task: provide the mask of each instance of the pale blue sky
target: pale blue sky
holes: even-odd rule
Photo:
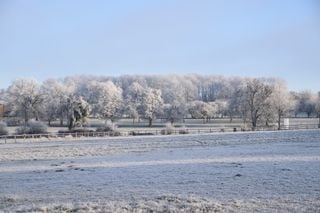
[[[41,81],[50,77],[61,77],[77,74],[101,75],[190,73],[234,76],[279,77],[286,80],[290,89],[295,90],[310,89],[314,91],[320,91],[320,1],[316,0],[181,0],[104,0],[98,1],[64,0],[0,0],[0,88],[6,88],[12,80],[18,77],[33,77]]]

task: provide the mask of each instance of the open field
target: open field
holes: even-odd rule
[[[219,133],[196,135],[164,136],[156,136],[128,138],[124,137],[76,141],[56,141],[32,143],[0,144],[0,211],[59,212],[77,211],[82,212],[108,211],[113,212],[140,211],[144,212],[157,211],[197,211],[208,212],[219,211],[226,212],[230,211],[243,212],[253,211],[266,212],[320,212],[320,130],[301,130],[299,131]]]

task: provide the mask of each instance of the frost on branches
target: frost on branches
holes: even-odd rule
[[[156,117],[156,113],[158,113],[161,108],[163,101],[161,97],[161,91],[156,89],[148,88],[143,95],[142,106],[144,110],[144,117],[148,119],[149,123],[149,126],[152,126],[153,119]]]
[[[81,127],[79,128],[85,127],[83,126],[87,124],[86,118],[89,116],[90,111],[90,107],[88,103],[81,97],[73,99],[71,98],[68,100],[70,112],[69,113],[69,119],[68,126],[69,130],[73,129],[76,127]]]
[[[186,118],[197,118],[207,122],[211,119],[229,116],[231,122],[233,118],[242,119],[244,129],[250,128],[254,131],[256,128],[275,125],[280,129],[280,124],[286,116],[311,117],[320,117],[320,99],[318,94],[308,91],[296,92],[287,90],[285,82],[272,78],[254,78],[190,75],[126,75],[117,77],[99,76],[73,76],[62,79],[49,79],[40,84],[30,79],[16,79],[4,92],[0,92],[0,99],[8,103],[7,108],[11,117],[25,123],[32,119],[45,121],[49,123],[59,120],[62,127],[67,120],[70,127],[74,129],[73,125],[83,126],[83,123],[79,122],[83,112],[74,113],[74,103],[77,97],[81,97],[90,105],[92,117],[112,121],[123,118],[132,118],[133,125],[136,120],[147,119],[150,127],[156,118],[166,119],[170,123],[182,121]],[[73,116],[72,126],[70,123]]]
[[[8,89],[8,95],[9,103],[11,111],[11,115],[20,116],[24,118],[24,123],[27,124],[30,119],[34,118],[39,121],[39,115],[44,99],[44,97],[40,90],[39,84],[33,79],[21,78],[22,79],[17,79],[13,81],[11,85]]]

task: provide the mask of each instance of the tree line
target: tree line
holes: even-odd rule
[[[282,117],[305,115],[309,117],[316,116],[320,118],[320,93],[313,93],[309,91],[296,92],[288,90],[286,82],[280,79],[272,78],[258,78],[230,77],[207,75],[126,75],[118,77],[98,76],[73,76],[60,79],[48,79],[41,83],[29,78],[21,78],[14,80],[8,88],[1,90],[0,99],[6,102],[7,116],[20,118],[27,124],[30,119],[45,121],[50,125],[51,121],[59,120],[61,125],[68,125],[70,129],[85,124],[85,117],[89,116],[106,120],[115,120],[121,118],[131,118],[133,123],[141,119],[147,119],[151,127],[155,118],[162,118],[172,123],[189,118],[203,119],[204,122],[219,117],[229,117],[231,122],[233,118],[241,118],[244,126],[248,126],[253,130],[260,125],[267,126],[276,123],[280,129]]]

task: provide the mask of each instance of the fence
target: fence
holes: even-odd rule
[[[93,138],[113,137],[118,136],[129,136],[152,135],[168,135],[191,134],[199,134],[219,132],[227,132],[246,131],[250,131],[250,129],[246,129],[227,127],[223,127],[219,128],[176,128],[169,130],[169,132],[164,129],[132,130],[127,131],[111,132],[97,132],[91,131],[68,133],[58,133],[36,134],[10,135],[0,136],[0,144],[6,143],[29,142],[59,140],[64,140],[66,139],[71,140],[75,140]],[[311,129],[315,129],[320,128],[318,124],[299,124],[295,125],[291,125],[287,128],[282,127],[281,130],[288,130]],[[275,131],[278,129],[276,125],[271,127],[257,127],[255,131]]]

